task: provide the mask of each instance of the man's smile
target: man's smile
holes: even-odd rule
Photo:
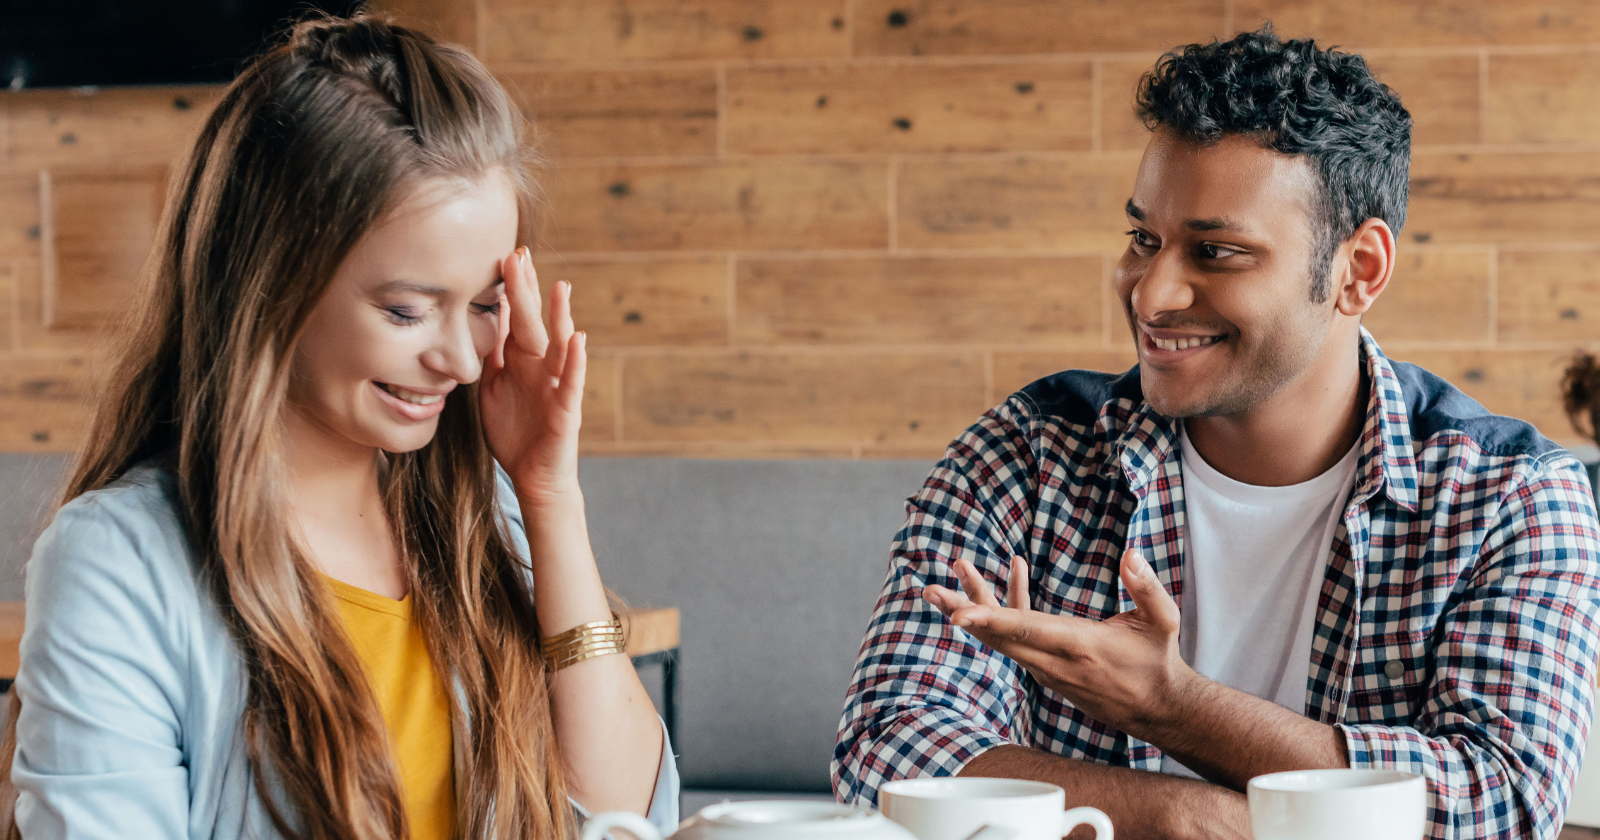
[[[1154,360],[1169,361],[1185,358],[1222,341],[1227,337],[1223,334],[1211,333],[1196,333],[1191,331],[1155,328],[1140,325],[1139,330],[1143,352]]]

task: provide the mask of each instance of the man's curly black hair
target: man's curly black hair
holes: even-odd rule
[[[1141,81],[1137,94],[1137,113],[1149,129],[1167,131],[1193,143],[1212,144],[1231,134],[1247,136],[1268,150],[1308,158],[1321,181],[1312,223],[1318,239],[1312,267],[1312,300],[1324,303],[1329,293],[1331,260],[1338,246],[1369,218],[1383,219],[1397,236],[1406,218],[1412,119],[1396,94],[1374,77],[1361,56],[1318,47],[1312,39],[1282,41],[1268,24],[1259,30],[1238,35],[1229,41],[1190,45],[1168,52]]]

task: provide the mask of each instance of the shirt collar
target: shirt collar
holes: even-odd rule
[[[1370,333],[1361,327],[1359,349],[1370,385],[1368,409],[1357,445],[1360,449],[1351,503],[1360,503],[1382,490],[1397,506],[1415,512],[1418,502],[1418,480],[1411,439],[1408,408],[1397,376]],[[1118,458],[1107,462],[1121,467],[1134,494],[1143,497],[1144,489],[1176,447],[1178,437],[1174,420],[1159,414],[1141,397],[1123,422],[1117,424],[1115,415],[1128,404],[1115,399],[1101,407],[1098,422],[1103,433],[1109,434],[1120,425],[1112,444]]]

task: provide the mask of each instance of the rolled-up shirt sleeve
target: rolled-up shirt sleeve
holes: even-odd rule
[[[889,571],[864,640],[847,695],[831,767],[835,796],[847,803],[876,805],[880,785],[898,778],[956,774],[975,757],[996,746],[1022,740],[1017,730],[1030,679],[1011,659],[993,652],[955,626],[921,597],[923,588],[932,583],[959,590],[951,565],[956,558],[971,561],[999,594],[1004,592],[1011,558],[1026,555],[1029,516],[1036,493],[1032,451],[1023,428],[1025,405],[1015,398],[986,415],[956,440],[907,506],[908,519],[894,540]]]
[[[1480,561],[1459,585],[1435,635],[1434,672],[1413,725],[1341,724],[1352,766],[1398,769],[1423,774],[1429,783],[1429,838],[1556,838],[1588,738],[1600,645],[1600,532],[1591,489],[1579,463],[1561,452],[1531,469],[1525,481],[1510,484],[1483,542]]]

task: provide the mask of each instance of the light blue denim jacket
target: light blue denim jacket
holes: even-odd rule
[[[240,728],[246,684],[240,656],[208,592],[199,585],[176,506],[177,490],[168,472],[142,465],[106,488],[80,496],[62,508],[36,544],[26,572],[26,624],[16,688],[23,702],[12,776],[18,791],[15,820],[25,839],[178,840],[182,838],[273,838],[278,836],[253,783]],[[670,745],[665,742],[649,819],[667,833],[677,826],[679,781]],[[522,520],[504,474],[500,476],[501,504],[520,554],[528,555]]]

